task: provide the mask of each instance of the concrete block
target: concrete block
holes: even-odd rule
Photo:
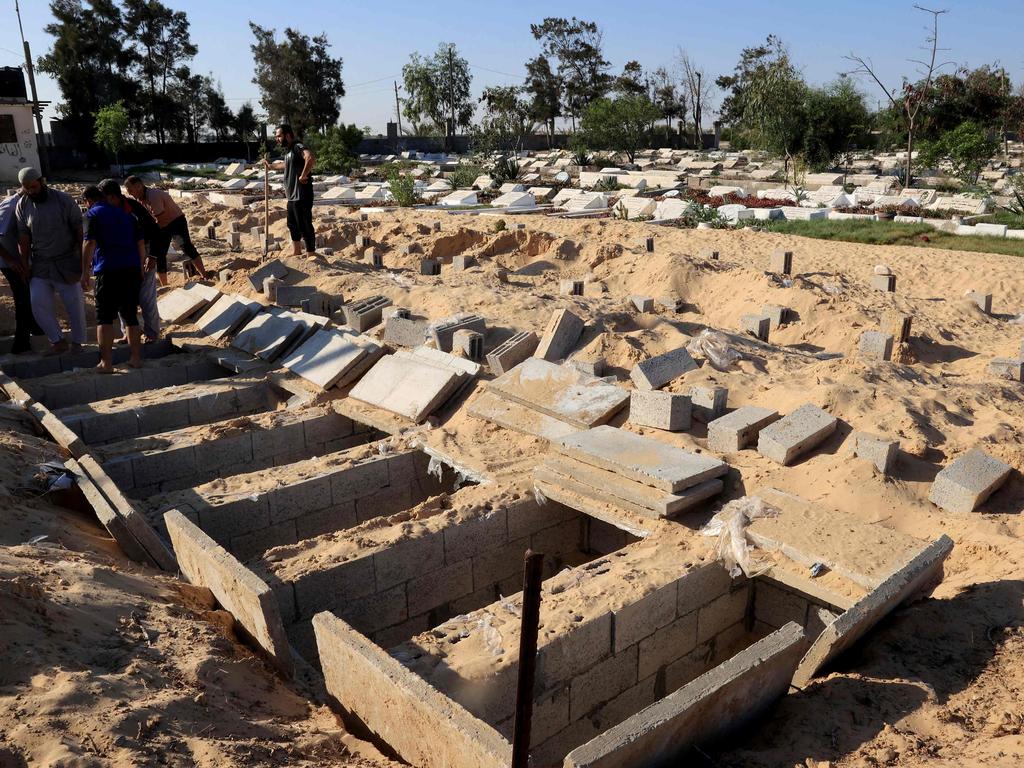
[[[342,307],[345,319],[345,323],[359,333],[363,333],[377,325],[382,321],[382,312],[384,308],[391,305],[391,300],[382,296],[373,296],[348,303]]]
[[[394,346],[409,347],[416,347],[421,345],[426,341],[429,321],[422,319],[415,319],[404,317],[392,316],[386,320],[383,341]]]
[[[997,378],[1017,382],[1024,382],[1024,359],[995,358],[989,362],[987,369],[989,374]]]
[[[858,351],[861,358],[880,361],[887,361],[891,360],[894,342],[894,337],[890,334],[877,331],[867,331],[861,334],[858,344]]]
[[[407,584],[401,584],[388,590],[375,593],[367,596],[341,601],[331,608],[354,628],[367,636],[405,622],[409,619],[406,595]]]
[[[164,515],[165,523],[175,551],[181,572],[192,584],[210,589],[216,599],[233,617],[246,634],[264,650],[283,673],[290,677],[293,670],[291,654],[280,613],[277,598],[267,585],[211,539],[179,512],[171,510]]]
[[[507,510],[503,507],[498,507],[488,514],[444,528],[445,563],[453,565],[502,546],[508,542]]]
[[[762,306],[761,315],[769,318],[770,322],[770,330],[776,330],[788,321],[790,310],[786,307],[774,304],[766,304]]]
[[[537,659],[536,686],[542,690],[549,689],[572,679],[611,655],[612,631],[612,613],[606,613],[592,619],[575,624],[571,629],[558,635],[550,641],[540,646]]]
[[[299,617],[305,619],[329,606],[337,605],[342,601],[347,601],[376,594],[372,558],[359,558],[327,568],[323,568],[303,574],[300,579],[294,582],[296,604]]]
[[[770,257],[768,271],[777,274],[792,275],[793,252],[781,249],[775,249]]]
[[[894,343],[899,344],[907,342],[910,336],[912,327],[912,316],[898,311],[890,311],[885,314],[882,325],[883,332],[890,334],[894,337]]]
[[[472,565],[468,559],[445,567],[439,571],[422,575],[407,582],[407,595],[409,611],[414,615],[434,609],[460,597],[470,594],[473,590]]]
[[[779,628],[790,622],[794,622],[802,626],[806,626],[810,602],[804,597],[792,591],[780,588],[762,579],[753,580],[754,598],[754,617],[756,621],[764,622],[774,630]]]
[[[566,279],[561,279],[559,282],[559,294],[561,295],[572,296],[583,295],[584,285],[584,281],[580,280]]]
[[[921,549],[902,566],[897,568],[874,589],[825,627],[803,657],[792,679],[793,686],[804,687],[823,666],[851,647],[885,616],[902,603],[932,588],[941,580],[944,561],[952,550],[953,542],[948,536],[943,535]]]
[[[799,626],[791,623],[754,644],[714,669],[571,751],[565,758],[564,768],[637,768],[654,764],[676,762],[689,747],[713,739],[755,717],[775,700],[785,694],[797,664],[804,634]]]
[[[740,329],[744,332],[764,342],[768,343],[771,326],[771,318],[765,315],[745,314],[740,317]]]
[[[471,313],[462,313],[431,324],[428,329],[428,338],[433,340],[436,349],[450,353],[453,348],[454,334],[459,330],[470,330],[482,334],[486,334],[486,322],[481,316]]]
[[[479,332],[468,329],[458,329],[453,336],[453,351],[460,353],[466,359],[474,361],[481,361],[483,358],[484,336]]]
[[[271,524],[299,517],[306,513],[328,508],[331,504],[331,475],[326,475],[288,483],[266,493],[268,500]]]
[[[437,276],[441,274],[441,263],[439,260],[431,258],[425,258],[420,260],[420,274],[426,276]]]
[[[677,615],[683,616],[696,611],[712,599],[725,594],[731,589],[733,581],[728,572],[718,561],[699,566],[689,571],[678,580]]]
[[[645,296],[637,296],[635,295],[630,297],[630,301],[637,312],[648,313],[654,312],[655,308],[655,301],[653,297]]]
[[[698,252],[699,257],[708,260],[716,260],[716,261],[720,259],[720,253],[718,250],[710,249],[703,249]]]
[[[886,475],[890,474],[895,463],[899,450],[900,440],[889,439],[862,432],[853,433],[854,456],[865,459],[871,462],[879,473]]]
[[[1012,468],[1003,462],[989,456],[978,448],[974,448],[955,460],[938,473],[929,491],[929,500],[946,511],[957,513],[973,512],[982,504],[1002,485],[1012,472]]]
[[[728,392],[727,388],[719,386],[698,385],[691,388],[689,395],[692,406],[692,419],[706,424],[724,415],[727,406]]]
[[[624,691],[632,687],[638,682],[637,673],[638,647],[633,645],[600,662],[573,679],[570,685],[570,721],[577,720]]]
[[[630,377],[637,389],[652,390],[659,389],[680,376],[699,367],[683,346],[669,352],[647,359],[635,365],[631,372]]]
[[[521,576],[523,568],[523,558],[526,551],[530,548],[531,542],[530,536],[513,540],[495,549],[480,553],[472,558],[473,580],[473,587],[475,591],[486,590],[508,578]],[[549,557],[557,553],[545,552],[544,554]]]
[[[682,394],[658,391],[634,390],[630,396],[629,421],[634,424],[675,432],[689,429],[691,418],[691,404],[690,397]]]
[[[534,353],[535,357],[552,362],[565,358],[575,345],[583,331],[584,321],[568,309],[563,309],[555,311]]]
[[[343,622],[329,613],[317,614],[313,622],[319,655],[328,692],[337,700],[343,702],[367,727],[392,748],[408,763],[426,768],[505,768],[511,762],[511,747],[494,729],[474,716]]]
[[[602,426],[568,436],[551,444],[554,450],[577,461],[624,475],[636,481],[672,493],[676,493],[704,482],[721,476],[728,471],[728,465],[718,459],[691,453],[658,441],[608,426]]]
[[[492,350],[486,357],[487,362],[492,372],[497,375],[504,374],[531,356],[537,348],[539,342],[535,332],[519,332]]]
[[[370,494],[389,485],[388,472],[388,463],[385,458],[380,457],[349,467],[342,471],[331,473],[331,504],[338,505]]]
[[[639,651],[638,674],[640,680],[656,673],[670,663],[692,651],[697,645],[698,616],[696,612],[692,612],[667,624],[639,642]]]
[[[244,562],[250,561],[260,557],[268,550],[275,547],[294,544],[298,542],[295,520],[289,519],[258,530],[232,537],[228,549],[235,557]]]
[[[787,465],[804,453],[814,448],[830,436],[838,427],[838,420],[823,410],[811,404],[805,404],[781,419],[761,429],[758,436],[758,452],[779,464]]]
[[[445,560],[443,532],[438,531],[411,538],[400,539],[390,546],[377,552],[373,556],[377,589],[382,590],[427,574],[437,573],[443,568]]]
[[[474,257],[470,255],[461,254],[453,256],[451,266],[453,271],[458,272],[465,271],[476,265],[476,261]]]
[[[675,620],[678,594],[678,580],[674,580],[655,589],[640,599],[613,612],[613,652],[619,654],[628,647],[638,643]]]
[[[333,504],[327,508],[305,514],[293,521],[296,529],[296,538],[300,541],[327,533],[345,530],[355,526],[358,522],[355,507],[355,502],[350,501],[339,505]]]
[[[870,282],[871,287],[884,292],[895,292],[896,286],[896,275],[872,275]]]
[[[697,613],[697,642],[702,643],[711,639],[733,625],[744,621],[747,615],[750,588],[749,584],[741,588],[731,590],[700,607]]]
[[[572,358],[564,362],[565,364],[585,374],[598,378],[603,376],[605,368],[605,361],[603,358],[591,359],[586,359]]]

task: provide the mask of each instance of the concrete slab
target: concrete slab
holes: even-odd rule
[[[68,459],[64,465],[75,475],[75,483],[95,513],[97,518],[127,556],[136,562],[153,567],[158,567],[156,562],[137,541],[127,526],[82,468],[74,459]]]
[[[752,406],[744,406],[708,423],[707,439],[709,449],[723,453],[737,452],[756,441],[761,430],[780,418],[778,412],[771,409]]]
[[[217,299],[221,294],[217,289],[198,283],[192,283],[184,287],[175,289],[158,300],[157,306],[160,319],[168,323],[179,323],[206,307]]]
[[[584,321],[568,309],[562,309],[555,312],[549,322],[534,353],[535,357],[548,361],[557,361],[565,358],[579,339],[584,327]]]
[[[275,259],[265,264],[249,275],[249,279],[254,289],[262,295],[264,286],[264,280],[272,277],[280,280],[287,276],[289,272],[289,268],[280,261]]]
[[[239,295],[225,294],[216,300],[202,315],[196,323],[203,333],[212,338],[220,340],[232,335],[236,330],[247,323],[262,309],[262,305],[258,302]]]
[[[293,674],[293,666],[290,649],[276,598],[270,587],[221,547],[176,509],[164,514],[164,520],[182,573],[191,584],[208,588],[222,607],[231,613],[237,623],[254,642],[267,653],[276,666],[289,677]]]
[[[525,405],[580,429],[584,429],[605,423],[626,404],[630,396],[625,390],[567,366],[561,366],[532,356],[490,383],[488,389],[504,398]]]
[[[381,359],[351,390],[350,397],[406,417],[417,423],[421,422],[447,399],[462,382],[463,374],[453,369],[446,369],[407,358],[390,355]]]
[[[657,390],[687,372],[699,367],[685,348],[681,347],[675,350],[650,358],[639,363],[631,370],[630,377],[636,387],[645,390]]]
[[[477,395],[468,405],[467,412],[470,416],[494,423],[500,426],[549,441],[555,440],[579,431],[576,427],[520,403],[506,399],[498,394],[485,390]]]
[[[989,456],[978,448],[974,448],[954,461],[939,472],[932,485],[929,494],[929,500],[937,506],[949,512],[960,513],[972,512],[982,504],[1002,485],[1012,472],[1012,468],[1003,462]]]
[[[275,360],[306,331],[304,325],[286,317],[264,312],[254,318],[239,331],[230,346],[270,362]]]
[[[816,447],[834,432],[838,425],[838,420],[823,410],[811,404],[805,404],[781,419],[762,429],[758,436],[758,453],[782,465],[787,465],[804,453]]]
[[[804,687],[822,667],[848,649],[884,617],[905,601],[933,588],[942,578],[943,562],[952,550],[953,542],[948,536],[943,535],[918,551],[909,561],[886,578],[874,589],[831,623],[813,643],[801,660],[793,679],[793,686]]]
[[[344,706],[410,764],[430,768],[505,768],[511,764],[511,746],[498,732],[443,694],[333,614],[325,612],[315,615],[313,622],[319,656],[328,693]]]
[[[614,472],[659,489],[676,493],[727,473],[729,466],[716,458],[691,453],[661,442],[608,426],[600,426],[556,441],[551,446],[558,452],[584,463]]]
[[[565,768],[636,768],[676,762],[689,747],[720,736],[755,717],[786,692],[798,662],[805,632],[797,623],[790,622],[713,669],[570,752],[563,761]]]
[[[355,335],[331,330],[318,330],[292,353],[282,360],[282,365],[323,390],[333,387],[354,366],[369,353],[367,348],[356,341]]]

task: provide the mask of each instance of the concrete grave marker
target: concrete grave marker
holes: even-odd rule
[[[240,327],[246,323],[262,309],[262,305],[256,301],[250,300],[238,295],[231,295],[227,294],[220,297],[200,318],[196,323],[204,333],[214,339],[223,339],[231,335]]]
[[[564,358],[577,342],[584,328],[583,320],[568,309],[555,310],[535,352],[534,356],[547,361],[556,361]]]
[[[647,359],[635,365],[631,372],[630,377],[637,389],[654,390],[659,389],[675,379],[689,371],[697,369],[698,365],[683,346],[669,352]]]
[[[758,452],[779,464],[787,465],[804,453],[819,445],[835,431],[838,425],[838,420],[823,410],[811,404],[805,404],[778,421],[771,424],[760,431],[758,439]]]
[[[936,477],[929,492],[929,501],[947,511],[957,513],[965,513],[972,512],[982,504],[1002,485],[1012,472],[1012,467],[990,456],[975,447],[941,470]]]

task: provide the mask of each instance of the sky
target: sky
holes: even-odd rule
[[[525,61],[540,52],[529,27],[550,14],[596,21],[603,32],[605,52],[615,74],[632,58],[648,69],[672,65],[681,47],[713,78],[732,71],[743,48],[759,43],[770,33],[782,38],[809,83],[826,83],[853,66],[842,58],[852,51],[871,59],[883,81],[893,88],[915,67],[906,60],[920,57],[930,15],[914,10],[912,0],[859,0],[855,2],[822,2],[818,0],[732,0],[726,4],[652,0],[537,1],[447,0],[443,3],[409,0],[374,2],[343,0],[303,0],[296,2],[261,0],[163,0],[169,7],[187,12],[198,54],[191,64],[193,71],[214,76],[233,110],[250,100],[260,113],[258,88],[253,84],[248,20],[280,31],[288,25],[310,35],[327,33],[333,55],[344,59],[343,77],[347,92],[341,104],[341,121],[382,132],[395,113],[394,86],[411,52],[432,53],[440,42],[454,42],[471,66],[475,96],[486,86],[523,83]],[[1007,68],[1016,84],[1024,82],[1024,49],[1020,45],[1023,0],[947,0],[936,7],[949,10],[940,23],[940,43],[946,60],[972,66],[996,62]],[[20,0],[24,31],[35,59],[48,51],[52,40],[43,30],[50,21],[49,0]],[[0,66],[21,66],[25,63],[15,15],[15,0],[0,0]],[[53,80],[37,72],[39,99],[58,103],[61,96]],[[865,80],[860,84],[873,107],[885,98],[874,83]],[[47,121],[56,115],[52,105],[45,114]]]

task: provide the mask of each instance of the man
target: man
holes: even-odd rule
[[[138,222],[143,240],[149,254],[153,238],[160,234],[156,221],[143,204],[133,198],[124,196],[118,183],[112,179],[106,179],[100,183],[99,188],[109,204],[132,215]],[[156,260],[148,254],[145,262],[139,300],[142,317],[142,325],[146,343],[156,342],[160,336],[160,320],[157,305],[157,291]],[[122,322],[122,336],[114,344],[127,342],[127,326]]]
[[[18,249],[22,272],[30,276],[29,286],[33,316],[51,343],[51,353],[61,353],[69,349],[57,318],[54,295],[60,296],[71,325],[71,348],[75,349],[85,342],[86,334],[85,304],[82,288],[82,213],[77,203],[71,195],[49,187],[36,169],[27,166],[19,171],[23,194],[14,209],[19,237]]]
[[[20,192],[0,201],[0,270],[8,282],[15,303],[15,328],[14,341],[11,352],[15,354],[20,354],[31,350],[30,336],[43,334],[32,314],[31,301],[28,284],[28,273],[24,269],[18,254],[18,233],[15,221],[15,209],[20,196]]]
[[[114,338],[113,320],[119,315],[127,330],[130,348],[129,366],[142,368],[141,349],[141,337],[137,314],[143,271],[147,257],[141,227],[132,215],[110,204],[97,186],[89,186],[83,194],[90,207],[85,216],[87,227],[82,258],[82,287],[88,289],[90,281],[90,268],[96,278],[95,293],[97,340],[100,347],[101,362],[97,367],[100,372],[113,373],[112,353]]]
[[[290,125],[284,124],[278,126],[275,132],[275,140],[286,152],[284,162],[267,163],[276,170],[284,170],[284,184],[287,200],[287,224],[292,242],[294,255],[301,255],[303,240],[308,255],[315,255],[315,234],[312,217],[313,200],[314,200],[312,172],[315,162],[315,157],[312,151],[296,140],[294,133]]]
[[[125,180],[125,187],[129,194],[147,208],[157,222],[159,229],[151,243],[150,252],[157,264],[157,272],[161,285],[167,285],[167,253],[172,239],[176,237],[180,238],[182,250],[188,258],[191,266],[202,279],[206,279],[207,275],[200,255],[191,240],[186,217],[174,200],[166,191],[151,187],[146,187],[138,176],[132,175]]]

